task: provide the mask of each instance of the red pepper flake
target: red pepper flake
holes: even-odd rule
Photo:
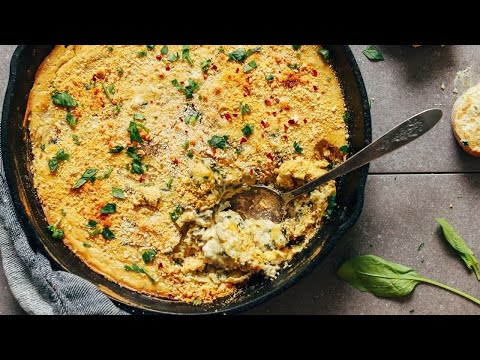
[[[287,132],[288,128],[288,126],[284,124],[284,131]]]
[[[177,166],[178,166],[179,162],[180,161],[176,158],[172,160],[173,164]]]
[[[163,268],[163,264],[161,263],[158,264],[158,269],[159,269]]]
[[[307,123],[307,119],[306,118],[302,121],[306,124]]]
[[[97,76],[95,73],[92,77],[92,81],[95,82],[97,81]]]
[[[313,87],[314,91],[317,91],[318,89],[318,87],[314,85]]]
[[[286,141],[288,141],[288,136],[287,135],[283,135],[283,137],[282,138]]]
[[[270,153],[268,153],[267,152],[266,157],[272,161],[274,160],[273,157],[274,156]]]
[[[211,150],[213,155],[216,155],[216,148],[213,148],[212,146]]]
[[[233,120],[232,119],[232,117],[229,113],[225,113],[224,115],[226,120],[229,121]]]
[[[180,84],[183,85],[186,83],[183,81],[181,81]]]
[[[277,116],[277,112],[272,112],[272,114],[275,118]]]
[[[244,93],[244,97],[249,96],[251,94],[250,89],[246,86],[243,87]]]
[[[239,68],[236,68],[236,73],[240,72],[239,71]]]
[[[179,119],[182,123],[184,121],[183,118],[179,117]]]
[[[208,75],[206,74],[203,75],[204,80],[206,80],[208,77]]]
[[[264,101],[266,106],[271,106],[271,101],[267,99]]]
[[[167,64],[166,69],[167,72],[168,70],[169,72],[170,68]]]
[[[280,99],[276,98],[275,97],[275,102],[278,104],[280,101]]]
[[[253,169],[254,168],[250,169],[250,174],[253,175],[254,171]]]
[[[162,60],[162,56],[161,55],[157,55],[156,58],[159,62],[160,61]]]
[[[240,145],[241,145],[246,142],[247,142],[247,138],[245,137],[243,137],[240,141]]]
[[[263,127],[264,128],[270,127],[269,126],[268,122],[266,122],[262,120],[261,123],[261,124]]]
[[[288,123],[292,125],[294,125],[296,123],[294,119],[290,119],[289,121],[288,119]]]
[[[261,138],[264,138],[264,133],[262,133],[261,136]]]
[[[233,117],[237,118],[235,117],[238,117],[238,114],[234,113],[233,116]]]
[[[316,70],[314,70],[316,69],[312,70],[311,74],[313,75],[311,76],[317,77],[318,74]]]
[[[142,183],[145,181],[145,176],[142,174],[139,179],[139,182]]]
[[[216,65],[212,65],[212,68],[213,70],[217,70],[218,69]]]

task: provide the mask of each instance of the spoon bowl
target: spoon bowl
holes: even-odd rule
[[[292,200],[298,196],[312,191],[319,186],[325,183],[360,167],[407,144],[423,135],[437,124],[443,114],[440,109],[428,109],[413,116],[391,130],[375,141],[365,147],[350,158],[335,168],[316,179],[309,182],[300,187],[289,192],[282,192],[274,188],[263,185],[256,185],[252,186],[245,191],[236,194],[230,200],[231,208],[238,213],[245,219],[249,218],[270,220],[277,223],[284,219],[286,211],[286,205]]]

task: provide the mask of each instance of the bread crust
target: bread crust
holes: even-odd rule
[[[464,151],[475,157],[480,157],[480,82],[478,84],[470,88],[455,101],[452,110],[451,125],[452,123],[452,130],[457,141]]]

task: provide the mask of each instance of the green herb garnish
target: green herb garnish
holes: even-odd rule
[[[193,152],[189,151],[189,153],[188,151],[186,155],[188,156],[186,157],[193,158],[194,155]]]
[[[296,153],[301,154],[303,150],[303,149],[297,141],[294,141],[293,145],[295,152],[298,152]]]
[[[131,168],[131,173],[142,174],[143,174],[143,169],[142,165],[141,158],[140,156],[136,154],[136,148],[132,147],[128,147],[126,152],[133,160]]]
[[[168,52],[168,47],[169,46],[165,45],[161,48],[161,53],[162,55],[166,55]]]
[[[109,177],[111,174],[113,170],[113,168],[109,168],[100,178],[102,179],[106,179],[109,178]]]
[[[51,172],[54,172],[58,169],[58,165],[59,161],[64,161],[69,160],[69,154],[65,153],[63,149],[59,149],[54,157],[51,158],[48,162],[49,167]]]
[[[147,56],[147,52],[143,51],[139,51],[138,53],[137,51],[137,55],[141,57],[143,57]]]
[[[51,237],[54,239],[59,240],[63,238],[64,236],[64,232],[61,228],[57,228],[57,227],[61,220],[61,218],[59,218],[55,224],[51,225],[48,226],[48,230],[52,231],[51,232]]]
[[[155,256],[156,256],[157,252],[155,249],[150,249],[143,252],[142,257],[143,260],[146,264],[151,262],[153,261]]]
[[[252,54],[261,50],[261,47],[256,47],[252,49],[250,49],[247,51],[243,48],[238,49],[229,54],[228,55],[229,59],[233,61],[239,62],[243,62]]]
[[[72,139],[75,145],[80,145],[79,137],[76,135],[72,135]]]
[[[325,49],[326,48],[322,48],[318,50],[318,52],[322,57],[325,62],[329,61],[330,57],[330,55],[329,50]]]
[[[301,45],[292,45],[293,50],[297,51],[298,50],[300,49]]]
[[[60,92],[56,91],[52,96],[52,100],[55,105],[66,107],[68,108],[77,106],[76,102],[68,92],[69,91]]]
[[[276,78],[274,76],[270,74],[271,75],[268,75],[264,78],[268,81],[272,81]]]
[[[424,243],[423,241],[422,244],[421,242],[417,249],[418,253],[419,252],[423,249],[425,244]]]
[[[331,216],[334,210],[337,205],[336,200],[336,194],[332,194],[334,195],[330,195],[327,199],[327,203],[328,203],[327,207],[323,216],[325,219],[329,219]]]
[[[123,199],[125,199],[125,195],[123,190],[119,188],[113,187],[112,188],[112,196],[116,198]]]
[[[131,121],[127,130],[130,134],[130,138],[131,140],[139,143],[143,143],[144,140],[141,137],[138,128],[138,124],[132,121]]]
[[[135,113],[133,115],[133,119],[136,120],[145,120],[145,116],[141,114]]]
[[[249,137],[253,132],[253,126],[249,124],[246,124],[242,129],[242,133],[247,137]]]
[[[87,248],[91,248],[92,245],[89,243],[83,243],[83,246]]]
[[[84,172],[84,173],[80,179],[73,185],[72,189],[77,189],[84,185],[89,179],[92,183],[94,181],[95,177],[94,177],[98,170],[97,169],[89,168]]]
[[[349,149],[349,146],[348,145],[344,145],[340,147],[339,150],[344,153],[348,153]]]
[[[103,238],[107,240],[114,239],[115,237],[114,233],[107,227],[104,227],[101,233]]]
[[[88,228],[92,228],[92,229],[96,227],[97,223],[97,221],[93,220],[89,220],[88,224],[87,225]]]
[[[173,178],[169,178],[166,184],[166,190],[171,191],[173,182]]]
[[[170,53],[167,58],[168,61],[173,62],[178,60],[179,59],[179,55],[178,53],[174,54],[175,53]]]
[[[466,244],[464,240],[444,218],[437,218],[436,221],[441,225],[443,233],[445,238],[448,242],[459,254],[467,266],[469,268],[474,271],[477,278],[480,282],[480,275],[478,262],[474,256],[474,254],[470,248]]]
[[[182,59],[184,59],[188,61],[190,65],[193,65],[193,62],[190,56],[189,50],[189,46],[187,45],[183,45],[182,50]]]
[[[66,119],[65,118],[66,122],[70,125],[69,126],[73,127],[76,123],[77,118],[72,114],[69,112],[67,112]]]
[[[116,204],[114,203],[107,203],[106,205],[101,208],[100,213],[103,214],[111,214],[116,212]]]
[[[343,119],[345,123],[349,123],[350,119],[350,114],[349,112],[345,112],[343,116]]]
[[[198,90],[199,86],[198,82],[192,79],[189,79],[188,82],[189,85],[185,86],[181,85],[178,81],[178,80],[175,79],[170,82],[178,89],[178,90],[184,92],[186,96],[187,99],[191,99],[193,97],[193,93],[197,90]]]
[[[174,210],[174,211],[169,214],[172,220],[175,222],[179,219],[180,215],[182,214],[184,210],[181,206],[177,206]]]
[[[207,72],[211,64],[211,59],[208,59],[206,60],[201,63],[201,67],[203,72]]]
[[[208,140],[208,143],[211,147],[216,148],[225,149],[227,144],[228,136],[225,135],[223,136],[214,135],[211,139]]]
[[[120,146],[116,146],[113,148],[109,149],[109,153],[119,153],[124,150],[124,146],[122,146],[118,145]]]
[[[123,266],[126,271],[131,271],[139,273],[144,274],[154,283],[157,281],[143,268],[138,267],[135,263],[131,263],[133,264],[131,266],[127,265]]]
[[[123,68],[119,67],[121,68],[117,68],[117,71],[119,75],[122,75],[124,72]]]
[[[423,282],[440,287],[463,297],[479,305],[480,305],[480,300],[466,293],[420,275],[412,268],[399,264],[393,263],[374,255],[366,255],[352,258],[344,263],[337,271],[338,276],[354,287],[364,292],[369,292],[379,297],[396,298],[407,296],[413,291],[417,284]]]
[[[247,65],[246,64],[243,68],[244,73],[246,73],[256,68],[257,68],[257,64],[255,60],[250,61]]]
[[[155,47],[157,45],[146,45],[146,48],[150,51],[152,51]]]
[[[383,61],[384,59],[383,55],[381,53],[374,45],[370,45],[361,52],[370,60],[373,61]]]
[[[247,115],[245,114],[250,114],[251,112],[250,106],[247,104],[240,103],[240,107],[239,105],[241,112],[242,116]]]
[[[116,104],[114,111],[115,114],[118,114],[120,111],[122,107],[122,105],[120,104]]]

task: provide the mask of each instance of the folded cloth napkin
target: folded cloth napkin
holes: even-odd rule
[[[101,314],[110,315],[127,313],[120,309],[104,294],[93,284],[73,274],[63,271],[57,271],[53,270],[48,260],[40,253],[34,251],[30,245],[25,234],[17,220],[8,187],[5,179],[2,158],[2,154],[0,149],[0,224],[3,228],[0,232],[0,252],[3,258],[3,266],[7,280],[13,294],[23,309],[30,314],[67,314],[71,315],[88,314]]]

